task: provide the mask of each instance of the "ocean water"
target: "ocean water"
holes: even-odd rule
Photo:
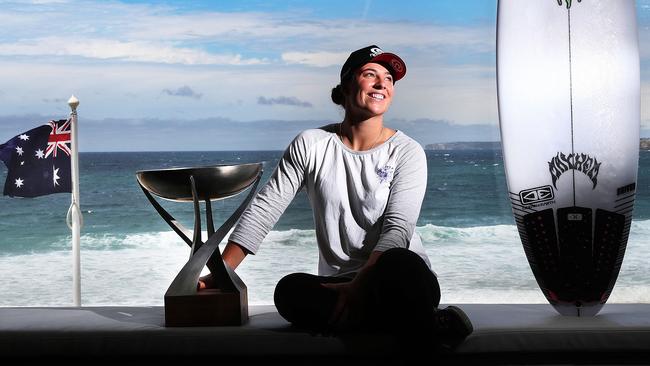
[[[81,240],[82,305],[162,305],[165,291],[189,256],[189,248],[156,213],[141,191],[135,179],[135,172],[144,169],[252,162],[265,162],[264,182],[268,177],[281,157],[282,151],[242,152],[158,152],[136,153],[81,153],[80,158],[80,198],[84,221]],[[441,284],[443,303],[545,303],[526,260],[511,214],[500,150],[482,151],[427,151],[429,177],[427,190],[417,227]],[[72,304],[72,264],[70,232],[64,221],[70,199],[68,194],[57,194],[31,199],[0,197],[0,306],[67,306]],[[284,275],[298,271],[315,273],[317,269],[317,252],[310,208],[305,194],[301,191],[266,239],[257,255],[247,257],[237,271],[247,285],[250,304],[272,304],[274,284]],[[627,251],[617,283],[609,302],[650,302],[650,151],[641,151],[636,205]],[[160,201],[184,226],[191,227],[193,218],[191,204]],[[237,206],[244,194],[213,204],[216,226],[220,225]],[[6,170],[0,167],[0,181],[5,182]]]

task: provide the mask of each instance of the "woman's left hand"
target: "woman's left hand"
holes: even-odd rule
[[[332,311],[329,321],[330,326],[342,330],[350,328],[356,308],[359,309],[360,297],[356,288],[355,280],[342,283],[326,283],[321,285],[325,287],[334,290],[338,293],[338,300]]]
[[[330,317],[329,324],[339,330],[350,330],[362,325],[365,321],[361,318],[364,316],[364,288],[372,276],[373,266],[383,252],[373,251],[365,265],[354,278],[354,279],[348,282],[336,283],[325,283],[321,285],[327,288],[332,289],[338,292],[338,299]]]

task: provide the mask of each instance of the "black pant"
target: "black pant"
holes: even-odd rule
[[[357,312],[358,319],[352,319],[356,327],[351,331],[375,331],[392,333],[405,332],[422,334],[432,332],[434,314],[440,300],[440,289],[437,279],[420,256],[406,249],[396,248],[383,252],[372,268],[360,291],[364,308]],[[338,299],[338,292],[321,285],[325,283],[349,282],[351,278],[320,276],[303,273],[293,273],[282,278],[275,288],[274,301],[279,314],[295,326],[321,332],[332,331],[329,320]]]

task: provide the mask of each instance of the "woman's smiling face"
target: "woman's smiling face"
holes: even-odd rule
[[[346,99],[346,109],[355,114],[361,114],[368,118],[384,114],[388,109],[391,103],[394,90],[393,81],[393,77],[387,68],[377,63],[367,63],[358,69],[355,73],[348,89],[349,93]]]

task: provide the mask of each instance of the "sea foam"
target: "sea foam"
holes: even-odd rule
[[[417,228],[441,285],[442,303],[547,303],[534,279],[514,225],[500,225],[462,228],[428,225]],[[147,306],[162,305],[165,291],[175,276],[189,258],[189,248],[173,231],[117,235],[86,234],[81,237],[82,304],[87,306],[110,305],[130,305]],[[0,256],[3,280],[0,286],[0,306],[72,306],[72,262],[69,239],[64,238],[54,242],[51,251]],[[275,283],[285,275],[294,272],[316,273],[318,258],[314,230],[292,230],[270,232],[257,254],[248,256],[236,271],[247,285],[250,304],[272,304]],[[615,287],[609,300],[610,303],[650,302],[650,220],[633,222],[624,262]]]

